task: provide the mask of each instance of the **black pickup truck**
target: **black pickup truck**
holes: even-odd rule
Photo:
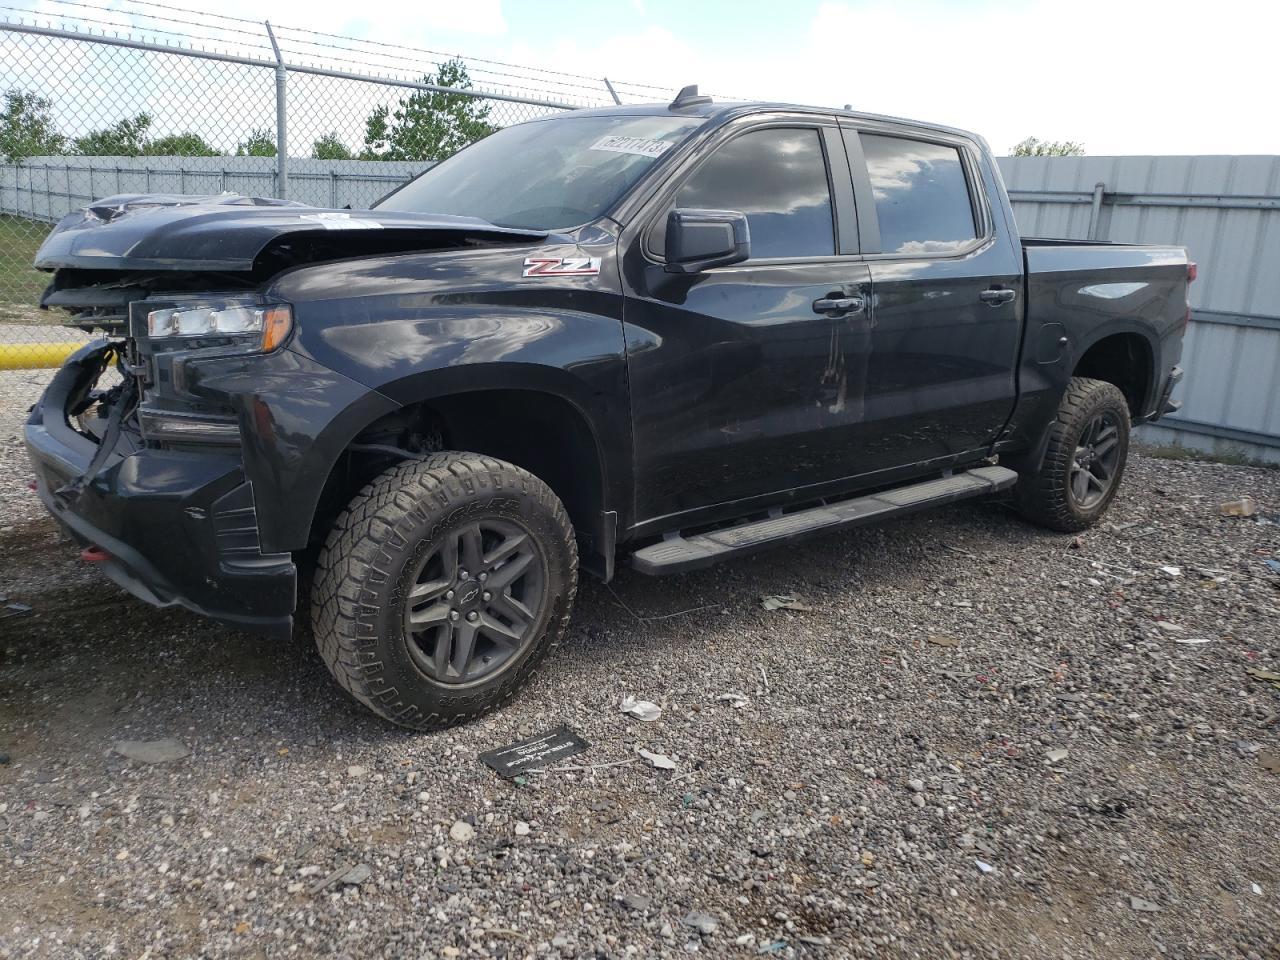
[[[32,412],[25,435],[43,503],[105,573],[142,599],[278,634],[292,629],[302,568],[311,579],[311,625],[322,656],[344,688],[383,717],[417,729],[456,723],[506,702],[566,633],[580,568],[608,581],[620,560],[649,575],[684,571],[821,533],[1007,488],[1028,520],[1059,531],[1084,529],[1109,507],[1125,467],[1131,425],[1171,411],[1194,268],[1181,248],[1020,239],[999,173],[983,140],[960,130],[844,111],[769,104],[717,105],[688,87],[670,104],[583,110],[505,128],[449,158],[362,212],[239,197],[115,196],[64,218],[40,249],[36,266],[54,273],[41,305],[70,311],[69,323],[108,334],[69,358]]]

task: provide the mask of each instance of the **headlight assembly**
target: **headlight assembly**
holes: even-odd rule
[[[289,306],[281,304],[265,305],[249,299],[209,297],[175,303],[147,312],[146,322],[148,337],[154,340],[166,340],[171,338],[198,339],[223,338],[250,341],[256,338],[264,351],[273,350],[284,342],[292,326],[292,318]]]

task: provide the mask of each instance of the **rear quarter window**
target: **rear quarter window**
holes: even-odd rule
[[[871,183],[879,226],[882,253],[907,254],[944,254],[960,251],[977,238],[972,199],[960,152],[957,147],[905,138],[863,133],[860,139]]]

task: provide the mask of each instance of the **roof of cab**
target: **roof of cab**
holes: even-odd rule
[[[904,118],[843,109],[765,101],[699,102],[681,107],[658,103],[612,106],[574,110],[572,116],[654,116],[665,115],[698,118],[710,121],[722,121],[753,113],[784,111],[794,113],[807,113],[892,123],[927,130],[944,132],[965,137],[985,144],[985,140],[974,132],[946,125]]]

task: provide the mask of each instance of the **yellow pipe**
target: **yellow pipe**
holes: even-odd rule
[[[82,343],[71,341],[60,342],[19,344],[0,344],[0,371],[13,370],[47,369],[60,367],[70,355],[81,347]]]

